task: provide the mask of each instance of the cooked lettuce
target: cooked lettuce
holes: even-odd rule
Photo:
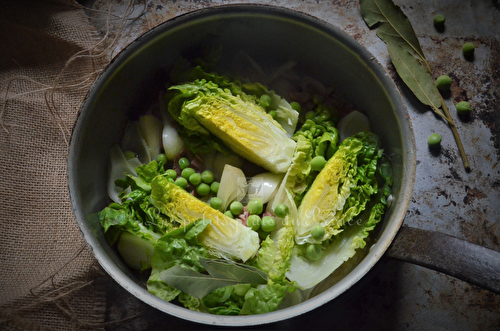
[[[177,220],[183,227],[199,219],[207,219],[211,221],[204,232],[199,237],[200,242],[208,248],[212,254],[229,258],[235,258],[245,261],[254,256],[259,247],[259,241],[258,234],[238,221],[227,216],[209,206],[162,176],[156,176],[151,183],[151,196],[156,206],[160,209],[162,213],[173,219]]]
[[[392,167],[389,159],[384,156],[379,148],[378,136],[370,133],[362,133],[346,139],[340,146],[336,153],[317,177],[304,199],[302,204],[299,208],[299,216],[296,223],[301,225],[300,230],[297,234],[304,244],[295,246],[290,261],[290,268],[286,274],[289,279],[296,282],[300,289],[309,289],[318,284],[334,272],[337,268],[356,254],[358,250],[365,247],[368,235],[381,220],[387,206],[388,198],[391,194],[391,188],[393,180]],[[315,261],[311,261],[307,256],[306,250],[309,242],[316,243],[320,242],[323,256]],[[315,225],[324,226],[326,233],[324,240],[314,240],[310,234],[310,229]],[[322,173],[328,173],[331,177],[325,178]]]
[[[361,133],[355,136],[348,138],[342,142],[335,154],[328,161],[323,169],[318,175],[305,195],[299,208],[296,223],[296,240],[297,244],[316,243],[326,240],[342,231],[342,226],[361,213],[370,199],[378,190],[378,185],[375,175],[378,161],[384,152],[379,147],[378,137],[372,133]],[[311,238],[311,229],[318,225],[325,229],[325,236],[319,240]]]
[[[303,104],[310,111],[299,119],[299,115],[286,100],[262,84],[230,79],[184,63],[171,77],[172,82],[160,96],[159,110],[163,123],[150,114],[128,124],[120,147],[116,146],[111,150],[112,163],[108,189],[113,202],[99,213],[99,220],[110,243],[115,246],[127,265],[139,271],[152,270],[146,286],[150,292],[166,301],[176,300],[187,308],[204,313],[231,315],[261,314],[281,309],[305,300],[316,286],[367,245],[368,235],[381,220],[386,208],[392,182],[392,171],[389,160],[385,158],[376,134],[363,132],[344,139],[345,132],[350,132],[359,114],[355,112],[338,125],[337,110],[323,101]],[[218,190],[198,198],[195,190],[191,193],[176,185],[169,167],[179,172],[178,158],[181,152],[189,158],[197,158],[196,171],[211,170],[219,184]],[[245,203],[257,197],[267,206],[264,214],[275,217],[276,226],[270,233],[246,227],[245,212],[235,219],[223,213],[233,200]],[[314,157],[324,157],[327,162],[323,169],[310,165]],[[206,201],[216,197],[222,200],[222,210],[213,209]],[[277,204],[287,204],[289,213],[274,215]],[[366,117],[361,124],[355,126],[356,132],[368,127]],[[154,160],[163,148],[167,157]],[[318,231],[312,231],[315,226],[321,226]]]
[[[170,87],[167,94],[168,104],[168,110],[172,117],[181,124],[188,137],[195,137],[199,141],[220,141],[236,153],[250,161],[274,173],[285,173],[290,164],[295,148],[295,141],[287,137],[287,132],[257,103],[256,98],[245,94],[236,84],[231,85],[232,89],[228,87],[222,88],[218,86],[216,82],[203,79],[197,79],[191,82]]]
[[[385,210],[385,205],[379,201],[371,209],[368,219],[360,218],[358,221],[349,223],[345,225],[342,232],[323,245],[323,253],[322,258],[316,261],[310,261],[299,249],[295,250],[290,260],[290,268],[286,275],[290,280],[295,281],[300,289],[309,289],[318,284],[333,273],[337,268],[356,254],[358,249],[364,248],[366,244],[366,239],[377,223],[379,223]]]
[[[307,189],[308,185],[307,179],[308,179],[311,169],[310,161],[311,161],[313,150],[311,142],[303,136],[299,136],[297,139],[297,146],[290,166],[282,180],[273,198],[268,202],[266,210],[272,213],[278,204],[285,204],[290,207],[289,219],[294,222],[297,210],[295,198],[297,194],[302,194]]]
[[[292,222],[284,222],[284,225],[270,236],[269,236],[262,242],[255,261],[256,266],[267,273],[270,279],[275,282],[284,283],[285,281],[285,274],[290,266],[290,259],[292,255],[292,250],[295,244],[293,237],[294,231]]]
[[[181,291],[163,281],[161,277],[161,273],[175,266],[179,266],[184,269],[199,272],[205,270],[200,261],[200,258],[208,257],[209,253],[198,241],[198,237],[206,228],[211,220],[197,220],[183,227],[170,232],[158,239],[154,246],[154,251],[151,261],[152,269],[151,274],[147,282],[147,288],[149,292],[166,301],[170,301],[176,298],[181,292]]]

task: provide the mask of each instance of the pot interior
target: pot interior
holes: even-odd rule
[[[195,322],[222,325],[245,325],[260,324],[288,319],[326,303],[345,291],[364,275],[381,257],[394,237],[404,218],[413,187],[415,168],[415,150],[413,133],[405,106],[394,83],[370,53],[349,36],[334,27],[307,15],[276,7],[251,5],[231,5],[211,8],[184,15],[162,24],[139,38],[118,55],[95,83],[82,106],[78,120],[74,128],[68,161],[68,177],[71,200],[78,225],[101,265],[116,281],[141,300],[167,313]],[[320,81],[326,86],[334,86],[369,117],[373,131],[381,137],[384,149],[391,158],[394,166],[393,202],[383,220],[371,237],[371,244],[353,260],[320,285],[312,298],[298,305],[271,313],[258,316],[215,316],[193,312],[157,298],[146,291],[143,277],[129,269],[108,243],[94,214],[109,204],[106,190],[109,151],[112,145],[119,142],[126,122],[151,102],[156,100],[168,77],[170,68],[180,56],[193,59],[210,53],[221,55],[215,69],[221,73],[229,72],[248,77],[248,67],[235,65],[235,56],[248,55],[268,73],[291,61],[296,63],[294,70],[302,77],[310,76]]]

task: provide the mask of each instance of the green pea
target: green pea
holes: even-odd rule
[[[272,102],[272,100],[270,96],[266,94],[263,94],[259,99],[260,105],[264,108],[266,108],[270,106]]]
[[[465,115],[470,113],[472,109],[471,108],[469,102],[465,101],[462,101],[456,104],[456,109],[459,114]]]
[[[310,111],[306,113],[305,116],[306,120],[312,120],[316,115],[317,114],[313,111]]]
[[[441,14],[438,14],[434,16],[433,21],[435,26],[441,28],[444,26],[445,22],[445,16]]]
[[[325,232],[325,230],[323,226],[317,225],[318,226],[314,226],[311,230],[311,234],[312,238],[316,240],[320,240],[323,239]]]
[[[190,166],[190,163],[188,159],[184,157],[182,158],[180,158],[178,162],[179,164],[180,169],[182,170]]]
[[[289,208],[287,205],[283,204],[279,204],[275,207],[274,212],[274,213],[277,217],[282,218],[286,217],[287,216],[289,212]]]
[[[234,218],[233,214],[228,210],[224,212],[224,216],[225,215],[231,218]]]
[[[436,147],[440,145],[441,141],[441,136],[438,134],[434,133],[430,135],[428,139],[428,145],[431,147]]]
[[[278,118],[277,117],[277,112],[274,110],[272,110],[267,113],[274,119]]]
[[[298,102],[294,101],[293,100],[290,104],[291,108],[300,113],[302,109],[300,104]]]
[[[218,192],[219,187],[220,183],[215,181],[211,183],[210,188],[211,192],[215,194],[219,193]]]
[[[167,181],[171,183],[174,183],[175,185],[175,182],[173,178],[167,178]]]
[[[201,178],[204,183],[211,184],[214,180],[214,175],[212,171],[208,170],[204,170],[201,174]]]
[[[212,197],[210,200],[210,206],[215,209],[218,210],[220,210],[222,206],[222,200],[220,198],[216,197]]]
[[[326,161],[324,157],[322,156],[315,156],[311,161],[310,163],[311,167],[312,170],[317,171],[321,171],[324,167],[326,163]]]
[[[270,232],[273,231],[276,226],[276,221],[273,217],[269,216],[264,216],[261,221],[261,229],[266,232]]]
[[[180,178],[177,178],[174,182],[176,185],[184,189],[187,187],[188,183],[186,179],[182,177],[178,177]]]
[[[202,176],[198,173],[194,173],[190,175],[188,179],[191,184],[196,186],[200,184],[202,180],[201,177]]]
[[[261,200],[257,198],[258,199],[253,199],[249,201],[247,205],[247,209],[250,214],[261,214],[263,210],[263,204]]]
[[[439,90],[445,92],[450,90],[451,84],[451,79],[449,76],[445,75],[442,75],[438,77],[436,81],[436,85]]]
[[[233,201],[230,205],[229,209],[233,215],[240,215],[242,212],[243,214],[243,205],[241,202],[237,201]]]
[[[168,161],[168,160],[165,154],[161,153],[157,155],[156,158],[155,158],[158,163],[166,164]]]
[[[204,196],[210,193],[210,187],[209,185],[205,183],[201,183],[196,187],[196,191],[200,196]]]
[[[193,168],[187,167],[188,168],[184,168],[181,173],[181,177],[186,178],[184,179],[189,179],[190,176],[195,173],[195,170]]]
[[[322,255],[322,250],[320,245],[314,244],[310,244],[306,249],[306,257],[311,260],[314,261],[316,261],[320,259]]]
[[[475,46],[473,43],[469,42],[468,42],[464,44],[462,48],[463,55],[467,58],[469,58],[473,56],[475,50]]]
[[[176,171],[172,169],[167,169],[169,170],[166,170],[165,174],[167,178],[175,179],[177,177],[177,173]]]
[[[248,227],[255,231],[259,230],[259,229],[261,225],[261,220],[260,216],[256,215],[250,215],[247,219],[247,227]]]
[[[124,154],[125,158],[128,160],[132,159],[136,157],[135,153],[131,151],[125,151]]]

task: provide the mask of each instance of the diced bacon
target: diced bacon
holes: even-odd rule
[[[238,217],[242,222],[243,225],[247,226],[247,220],[249,216],[249,213],[246,206],[244,206],[243,211]]]

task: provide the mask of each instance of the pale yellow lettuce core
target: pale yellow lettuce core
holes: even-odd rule
[[[333,236],[341,232],[340,229],[344,223],[343,214],[343,208],[351,190],[356,184],[348,174],[350,171],[355,171],[354,167],[356,163],[357,152],[363,147],[362,142],[358,140],[351,140],[350,142],[340,146],[339,149],[329,161],[318,175],[311,186],[298,209],[298,213],[296,221],[296,243],[301,244],[308,242],[320,242]],[[325,236],[319,240],[313,240],[310,235],[311,229],[317,225],[323,226],[326,231]]]
[[[159,176],[152,180],[151,186],[152,188],[151,196],[155,204],[161,211],[172,219],[177,221],[183,226],[199,219],[208,219],[212,221],[198,237],[199,241],[204,245],[213,253],[219,256],[229,258],[235,258],[245,261],[254,256],[259,248],[259,238],[257,233],[244,225],[239,221],[225,215],[221,212],[212,208],[205,203],[193,196],[164,177]]]

